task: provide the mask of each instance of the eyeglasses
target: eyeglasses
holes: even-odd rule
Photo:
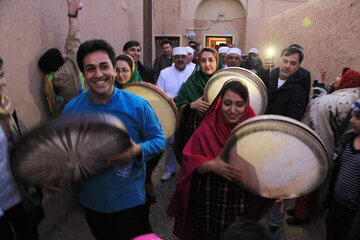
[[[124,73],[122,74],[127,74],[131,71],[128,69],[121,69],[123,70],[119,69],[116,69],[116,73],[119,74]]]

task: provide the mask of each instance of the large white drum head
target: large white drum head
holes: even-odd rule
[[[224,147],[224,155],[225,161],[233,165],[241,168],[242,174],[242,178],[234,181],[255,194],[268,198],[295,198],[308,193],[316,189],[324,180],[327,174],[328,164],[327,154],[324,146],[320,139],[315,132],[300,122],[286,117],[271,115],[265,115],[252,118],[242,123],[232,131]]]
[[[139,96],[147,100],[153,109],[158,118],[161,123],[165,136],[168,140],[175,132],[177,128],[179,120],[179,114],[175,104],[168,94],[158,87],[152,84],[144,82],[137,82],[131,83],[126,85],[123,89],[134,94]]]
[[[220,70],[213,75],[209,80],[206,85],[204,91],[204,98],[206,102],[212,103],[220,91],[224,84],[226,82],[231,79],[238,79],[247,86],[249,92],[250,104],[253,109],[257,115],[264,114],[268,103],[268,94],[265,85],[259,77],[254,73],[246,69],[242,68],[234,67],[224,69]]]
[[[129,148],[130,144],[130,139],[125,126],[120,119],[114,116],[103,113],[93,113],[91,114],[72,115],[63,117],[43,123],[30,131],[17,141],[14,146],[12,166],[15,176],[23,180],[32,184],[68,184],[89,178],[98,175],[110,167],[107,163],[108,157],[121,153]]]

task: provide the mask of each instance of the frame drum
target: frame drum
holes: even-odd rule
[[[109,168],[106,161],[109,156],[121,153],[130,147],[130,139],[125,126],[120,119],[111,115],[102,113],[91,114],[71,115],[52,120],[40,125],[27,133],[25,136],[17,141],[14,146],[12,166],[14,171],[14,175],[27,182],[33,184],[67,184],[91,177],[101,173]]]
[[[136,82],[125,85],[122,90],[125,90],[141,97],[147,100],[153,109],[158,118],[161,123],[165,136],[168,140],[175,132],[178,126],[179,120],[179,113],[174,102],[165,91],[154,85],[146,82]]]
[[[237,67],[231,67],[219,70],[210,78],[205,87],[204,92],[204,100],[211,104],[218,94],[223,86],[225,82],[231,79],[238,79],[247,86],[249,93],[250,104],[257,116],[258,115],[263,115],[266,109],[268,102],[268,93],[265,85],[259,77],[254,73],[246,69]]]
[[[236,183],[253,193],[268,198],[278,199],[281,198],[296,198],[306,194],[316,189],[324,180],[326,176],[328,168],[328,158],[324,145],[321,140],[314,131],[302,123],[287,117],[275,115],[262,115],[247,120],[240,124],[231,132],[227,141],[224,147],[224,161],[240,168],[242,172],[242,176],[240,180],[233,179]]]

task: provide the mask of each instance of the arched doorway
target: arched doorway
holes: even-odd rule
[[[238,0],[202,0],[196,10],[194,24],[196,29],[200,29],[196,33],[201,35],[202,43],[206,46],[218,47],[216,46],[220,43],[233,44],[240,48],[244,46],[246,26],[246,11],[242,3]]]

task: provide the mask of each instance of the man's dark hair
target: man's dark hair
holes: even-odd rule
[[[297,44],[292,44],[288,47],[295,47],[299,48],[303,50],[303,47]]]
[[[133,61],[130,56],[126,55],[118,55],[116,58],[116,62],[120,60],[120,61],[124,61],[127,62],[130,68],[131,71],[133,67]]]
[[[45,73],[55,72],[56,71],[64,64],[64,60],[59,49],[55,48],[52,48],[48,50],[42,55],[38,61],[38,65],[41,70]]]
[[[232,240],[236,239],[249,240],[269,240],[270,238],[265,229],[258,222],[251,220],[241,220],[231,224],[226,230],[224,233],[222,240]]]
[[[131,41],[126,42],[124,46],[123,47],[123,51],[126,51],[130,48],[134,46],[139,46],[141,47],[140,43],[138,41],[134,40],[129,40]]]
[[[0,56],[0,68],[1,68],[3,64],[3,60]]]
[[[200,43],[192,40],[191,41],[190,40],[188,44],[190,47],[190,44],[195,44],[195,46],[200,46]]]
[[[284,56],[288,56],[298,53],[299,55],[299,63],[300,65],[304,57],[303,49],[300,47],[292,46],[292,45],[290,46],[289,47],[284,49],[281,53],[281,57]]]
[[[106,52],[113,66],[115,66],[116,62],[115,57],[115,52],[112,46],[104,40],[100,39],[92,39],[94,40],[89,40],[81,44],[78,50],[77,55],[77,63],[80,70],[84,73],[83,59],[84,59],[87,54],[98,51],[102,51]]]
[[[166,44],[170,44],[168,45],[172,46],[172,42],[168,40],[163,40],[161,43],[161,47]]]
[[[219,47],[226,47],[228,45],[225,43],[221,43],[220,42]]]

